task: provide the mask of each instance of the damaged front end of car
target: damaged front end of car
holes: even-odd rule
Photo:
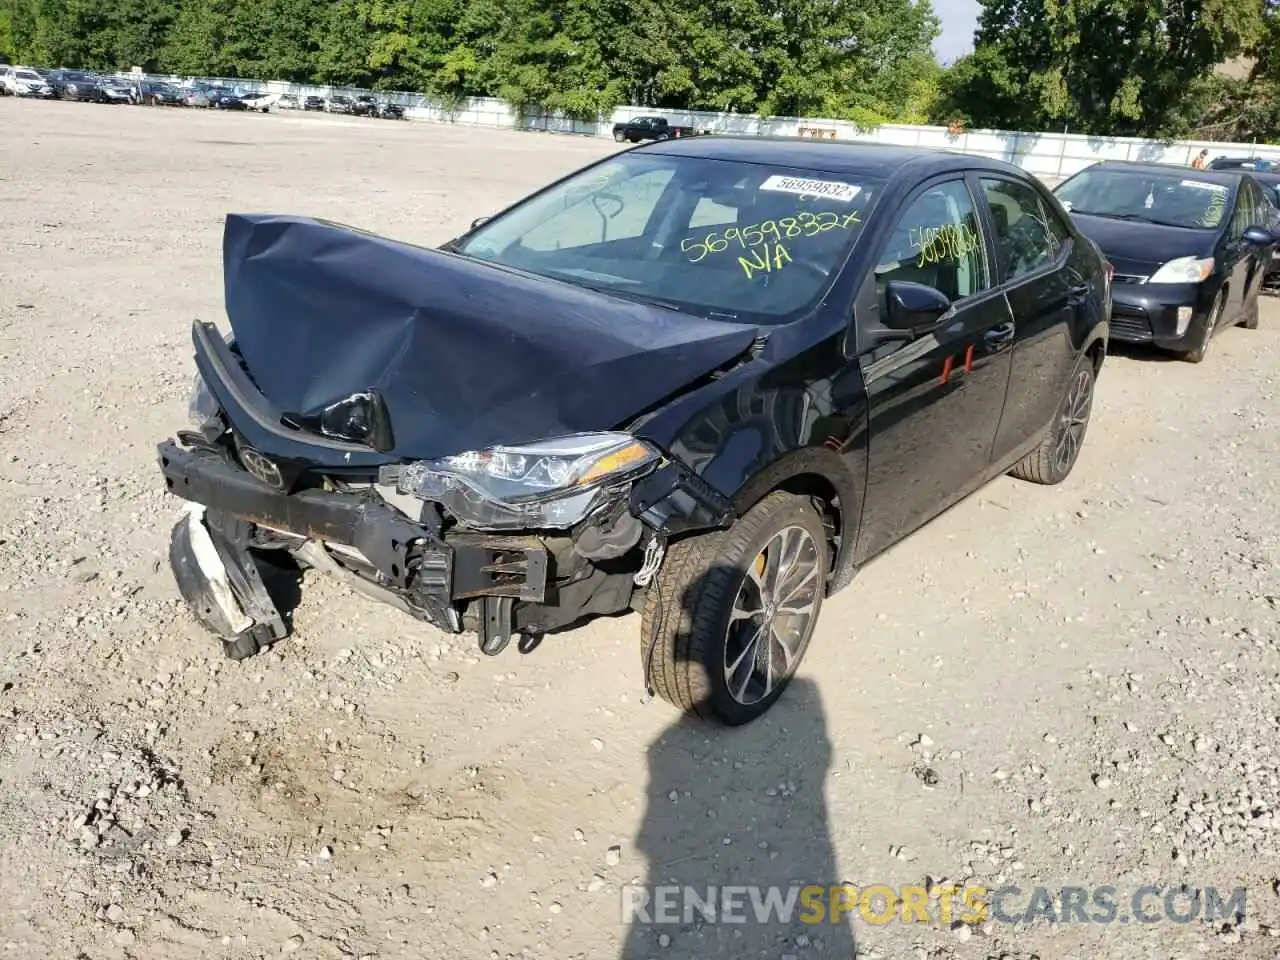
[[[159,463],[168,491],[189,502],[173,531],[169,558],[182,595],[201,624],[221,638],[230,657],[247,657],[288,634],[288,616],[268,590],[269,575],[290,563],[339,576],[361,592],[449,633],[475,631],[483,653],[496,656],[519,634],[522,648],[546,634],[596,616],[626,611],[660,568],[670,536],[730,525],[731,502],[651,441],[624,431],[604,400],[605,429],[563,429],[585,424],[562,392],[538,407],[537,385],[513,387],[511,433],[527,435],[540,415],[548,437],[534,442],[465,445],[464,437],[492,439],[505,431],[492,414],[477,419],[467,381],[456,379],[458,397],[424,396],[423,383],[438,384],[451,375],[447,365],[472,362],[472,378],[505,364],[498,340],[458,339],[451,357],[424,352],[412,366],[415,377],[437,362],[420,383],[385,375],[408,351],[401,330],[415,331],[423,321],[416,307],[395,336],[380,337],[376,316],[362,317],[363,341],[340,337],[316,315],[266,302],[229,268],[227,292],[234,336],[225,338],[210,322],[193,324],[197,378],[190,404],[191,427],[159,445]],[[651,376],[650,392],[629,401],[642,407],[672,392],[662,376],[691,379],[669,363]],[[294,385],[267,357],[289,358],[283,343],[312,366]],[[601,335],[584,328],[578,360],[631,355],[601,348]],[[334,378],[320,402],[313,402],[315,371],[329,363],[356,379]],[[456,402],[458,430],[434,434],[424,425]],[[695,361],[704,367],[740,353],[740,337]],[[531,286],[521,321],[526,328],[539,322],[537,292]],[[356,388],[362,356],[379,374],[366,379],[381,386]],[[250,323],[255,311],[271,316],[274,342]],[[263,252],[250,243],[228,263],[243,265]],[[343,232],[326,238],[363,247],[372,241]],[[434,447],[460,451],[424,457],[409,452]],[[305,244],[278,259],[307,259]],[[377,269],[360,273],[363,282],[378,285]],[[275,250],[290,232],[275,229]],[[591,398],[573,401],[587,411]],[[472,270],[449,262],[445,270]]]

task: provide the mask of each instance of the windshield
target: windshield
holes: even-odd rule
[[[14,72],[16,78],[24,80],[33,80],[37,81],[41,79],[39,75],[32,71],[28,70],[19,70]]]
[[[591,167],[481,226],[457,246],[461,254],[609,293],[698,313],[751,322],[780,322],[811,304],[835,275],[860,232],[880,183],[863,178],[756,164],[632,152]]]
[[[1081,172],[1060,185],[1054,192],[1067,210],[1072,213],[1146,222],[1193,229],[1216,229],[1221,225],[1229,205],[1231,190],[1227,185],[1196,179],[1193,171],[1172,170],[1168,173],[1140,170],[1093,169]]]

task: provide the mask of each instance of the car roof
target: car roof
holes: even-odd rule
[[[750,163],[774,164],[830,173],[888,180],[908,165],[917,177],[959,170],[975,169],[1026,174],[1020,167],[994,159],[930,148],[901,146],[868,142],[820,140],[786,136],[743,136],[713,135],[672,139],[644,145],[633,149],[648,152]]]
[[[1233,169],[1220,170],[1204,168],[1192,168],[1178,164],[1109,160],[1104,160],[1083,169],[1086,170],[1103,169],[1119,171],[1128,171],[1137,173],[1164,174],[1178,173],[1189,179],[1232,187],[1237,185],[1245,175],[1252,173],[1252,171]]]

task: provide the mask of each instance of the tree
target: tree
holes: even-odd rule
[[[447,99],[484,95],[501,96],[522,109],[561,111],[575,117],[594,118],[625,102],[664,108],[821,115],[870,123],[923,116],[940,79],[929,49],[938,27],[928,0],[0,0],[0,45],[35,63],[107,69],[135,66],[188,75],[247,77],[419,90]]]
[[[1068,127],[1099,135],[1170,136],[1186,130],[1189,104],[1197,84],[1207,78],[1215,66],[1241,53],[1259,38],[1264,26],[1264,0],[1189,0],[1157,4],[1144,0],[984,0],[973,55],[955,64],[945,82],[939,112],[963,115],[975,125],[1038,129]]]

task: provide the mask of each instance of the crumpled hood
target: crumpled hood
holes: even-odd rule
[[[471,449],[614,427],[745,352],[758,334],[754,327],[704,319],[490,266],[453,254],[397,242],[337,224],[290,216],[228,214],[224,232],[225,306],[236,342],[259,389],[281,412],[307,413],[361,390],[376,389],[385,399],[395,441],[392,456],[430,459]]]
[[[1177,258],[1190,256],[1207,257],[1212,255],[1218,232],[1211,230],[1197,230],[1071,213],[1072,218],[1081,231],[1100,246],[1104,254],[1120,274],[1150,275],[1163,264]]]

